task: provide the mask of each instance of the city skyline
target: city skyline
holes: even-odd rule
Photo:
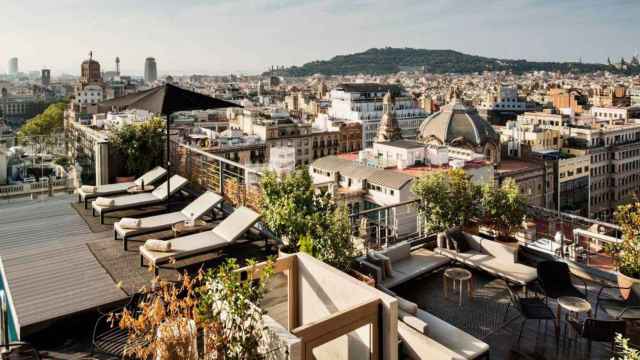
[[[53,3],[37,0],[38,6],[27,9],[17,3],[6,4],[3,10],[7,19],[0,26],[0,40],[3,44],[0,65],[0,72],[6,73],[6,59],[18,56],[22,70],[36,70],[47,67],[56,75],[63,73],[78,74],[80,62],[93,50],[95,59],[101,62],[104,71],[115,70],[115,57],[120,56],[122,74],[143,75],[145,57],[155,57],[160,62],[159,74],[222,74],[232,72],[259,73],[274,65],[301,65],[308,62],[385,46],[452,50],[489,57],[532,60],[605,62],[608,56],[614,60],[636,54],[639,49],[629,48],[637,29],[634,19],[640,12],[640,7],[635,1],[613,0],[603,7],[601,2],[571,0],[560,3],[538,0],[464,2],[460,0],[419,2],[414,0],[397,1],[392,4],[362,0],[345,2],[308,0],[304,1],[219,1],[214,4],[200,0],[189,0],[179,4],[164,0],[139,6],[120,0],[97,4],[70,0]]]

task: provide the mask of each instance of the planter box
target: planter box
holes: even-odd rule
[[[618,271],[617,276],[618,285],[621,287],[629,288],[633,285],[637,283],[640,283],[640,279],[633,278],[625,275],[619,272]],[[625,300],[628,299],[631,292],[631,289],[620,289],[620,294]]]

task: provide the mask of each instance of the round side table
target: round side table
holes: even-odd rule
[[[557,312],[558,322],[562,321],[561,320],[561,312],[564,308],[568,313],[566,318],[578,321],[581,314],[587,314],[590,318],[592,315],[592,307],[590,303],[586,300],[578,297],[566,296],[564,297],[560,297],[557,299],[558,305]],[[566,327],[566,321],[565,324],[565,334],[567,334]]]
[[[456,289],[456,284],[458,285],[459,297],[459,306],[462,306],[463,300],[463,288],[464,282],[466,282],[467,292],[467,297],[470,302],[473,293],[472,278],[472,273],[468,270],[462,268],[454,267],[444,270],[443,281],[444,297],[447,298],[449,289],[449,282],[453,283],[452,284],[452,290],[455,291]]]

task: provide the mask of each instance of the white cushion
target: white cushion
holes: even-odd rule
[[[137,229],[140,227],[141,221],[140,219],[128,218],[122,218],[119,222],[120,227],[124,229]]]
[[[97,189],[96,186],[84,185],[81,186],[81,191],[85,193],[95,193]]]
[[[115,200],[110,198],[98,197],[94,202],[97,206],[104,207],[110,207],[114,205],[115,204]]]
[[[171,251],[171,242],[154,239],[150,239],[146,241],[145,242],[144,247],[149,250],[153,251],[162,252],[167,252]]]
[[[408,313],[400,309],[398,312],[399,319],[412,328],[420,332],[425,335],[429,336],[429,330],[428,323],[424,320],[418,317],[414,314]]]
[[[408,242],[404,242],[389,247],[381,252],[380,253],[386,256],[393,262],[399,261],[410,256],[411,254],[411,246]]]
[[[414,315],[417,313],[418,308],[417,304],[416,304],[405,299],[397,297],[398,302],[398,306],[399,310],[401,310],[409,314]]]

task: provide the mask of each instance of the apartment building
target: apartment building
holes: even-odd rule
[[[615,209],[618,205],[629,201],[640,187],[640,124],[619,124],[595,128],[570,128],[570,133],[567,141],[566,150],[571,154],[580,156],[585,155],[590,157],[590,212],[589,216],[604,220],[610,220]]]
[[[401,86],[370,83],[350,83],[337,85],[330,93],[331,106],[327,112],[330,117],[348,122],[357,122],[362,124],[362,143],[364,148],[372,147],[376,137],[378,128],[383,114],[383,97],[390,91],[395,97],[395,103],[393,110],[404,139],[415,139],[419,127],[426,118],[428,114],[418,106],[412,96],[405,91]]]
[[[307,165],[317,158],[337,154],[340,150],[340,145],[342,137],[340,131],[336,129],[317,130],[313,128],[311,124],[300,122],[290,117],[288,112],[265,108],[247,109],[238,113],[229,113],[233,116],[228,120],[231,128],[237,129],[249,135],[255,135],[266,143],[266,155],[271,147],[293,147],[296,151],[296,166]]]

